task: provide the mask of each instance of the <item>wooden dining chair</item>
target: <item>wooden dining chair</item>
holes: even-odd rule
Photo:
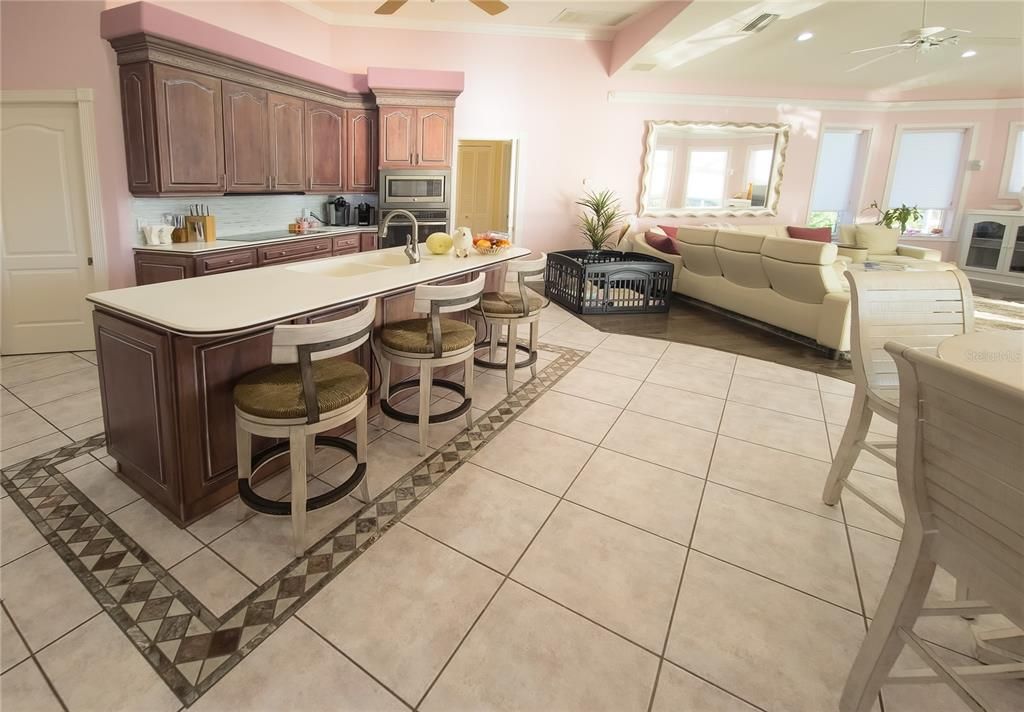
[[[1006,664],[953,666],[936,656],[912,630],[919,616],[1001,613],[1016,626],[1024,626],[1024,467],[1024,392],[903,344],[889,343],[885,348],[895,361],[900,383],[897,459],[898,483],[906,520],[894,568],[866,637],[851,670],[840,700],[841,712],[867,712],[884,684],[946,682],[971,710],[982,712],[989,709],[971,685],[973,681],[1024,677],[1024,656]],[[959,579],[969,580],[973,600],[927,604],[926,599],[937,564]],[[893,675],[889,673],[905,645],[910,647],[929,667]]]
[[[845,275],[850,283],[852,314],[850,353],[855,383],[855,389],[849,417],[822,494],[824,504],[835,505],[845,488],[900,527],[904,519],[847,480],[861,451],[866,451],[892,466],[897,464],[890,452],[897,446],[894,441],[868,440],[869,427],[875,415],[896,424],[899,410],[899,382],[895,364],[884,348],[886,342],[894,340],[933,354],[939,343],[949,337],[973,331],[973,300],[970,283],[960,270],[942,271],[847,271]]]

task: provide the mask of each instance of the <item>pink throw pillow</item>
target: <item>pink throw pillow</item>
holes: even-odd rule
[[[796,226],[787,226],[787,232],[790,238],[814,241],[826,243],[830,243],[832,240],[831,230],[826,227],[815,228]]]
[[[666,254],[677,255],[679,254],[675,244],[675,239],[666,235],[660,235],[648,231],[645,234],[645,239],[648,245],[656,250]]]
[[[666,233],[665,234],[672,238],[676,238],[677,234],[678,227],[674,226],[670,226],[658,225],[658,229],[659,228]]]

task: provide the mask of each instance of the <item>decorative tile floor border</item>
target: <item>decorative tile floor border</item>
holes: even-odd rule
[[[104,446],[104,436],[99,434],[7,468],[2,473],[2,486],[53,548],[185,706],[192,704],[463,464],[583,359],[586,353],[562,346],[541,345],[541,349],[559,354],[553,362],[437,450],[314,545],[218,618],[60,473],[61,464]]]

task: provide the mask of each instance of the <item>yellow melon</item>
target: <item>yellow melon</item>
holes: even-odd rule
[[[451,250],[453,246],[453,239],[449,234],[442,232],[436,232],[429,235],[425,242],[428,249],[432,254],[439,255],[445,254]]]

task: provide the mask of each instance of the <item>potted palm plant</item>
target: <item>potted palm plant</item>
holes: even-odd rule
[[[628,226],[619,226],[626,214],[620,209],[619,202],[613,191],[605,189],[597,192],[587,191],[583,198],[575,202],[584,208],[580,216],[580,231],[583,237],[590,245],[592,251],[596,252],[606,248],[610,244],[615,245],[624,233]]]

